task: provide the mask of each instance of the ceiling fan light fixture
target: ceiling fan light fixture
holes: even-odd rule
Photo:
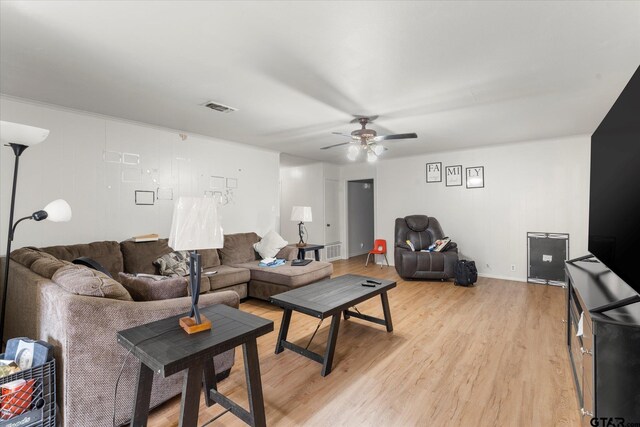
[[[392,140],[410,139],[417,138],[417,133],[412,133],[396,134],[378,135],[374,129],[366,128],[367,124],[378,118],[378,116],[366,116],[356,115],[350,123],[359,123],[362,127],[353,131],[349,134],[341,132],[332,132],[332,134],[344,137],[350,137],[352,141],[335,144],[319,148],[324,150],[340,146],[349,145],[347,152],[347,158],[352,161],[356,160],[360,155],[361,150],[366,157],[368,162],[375,162],[388,148],[380,144],[381,141]]]

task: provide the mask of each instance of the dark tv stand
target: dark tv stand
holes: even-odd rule
[[[640,302],[640,295],[636,295],[627,298],[621,299],[621,300],[605,304],[604,305],[590,310],[593,313],[603,313],[610,310],[614,310],[635,303]]]
[[[640,330],[640,298],[634,290],[610,271],[602,264],[583,259],[568,261],[566,265],[568,281],[566,318],[567,322],[566,337],[570,358],[570,362],[575,381],[578,400],[581,410],[583,426],[589,426],[592,418],[624,418],[625,423],[640,423]],[[581,318],[583,335],[577,336]]]
[[[573,264],[574,264],[581,261],[596,262],[598,262],[592,254],[588,254],[580,257],[565,261],[568,263]]]

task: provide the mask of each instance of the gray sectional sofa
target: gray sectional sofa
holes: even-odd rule
[[[12,252],[5,324],[5,338],[25,336],[46,341],[54,345],[57,370],[57,397],[63,427],[82,426],[111,426],[114,404],[117,424],[122,424],[130,418],[137,372],[137,364],[115,340],[117,331],[190,311],[190,297],[184,297],[136,302],[121,284],[101,273],[71,264],[72,260],[82,256],[96,260],[116,279],[122,280],[121,272],[158,274],[153,260],[172,251],[165,238],[155,242],[135,243],[131,241],[119,242],[112,241],[41,248],[22,248]],[[262,268],[252,245],[261,238],[253,232],[225,236],[224,249],[200,251],[205,273],[216,270],[216,274],[202,275],[199,305],[223,304],[238,308],[240,300],[248,296],[267,299],[274,294],[330,277],[334,268],[331,263],[315,262],[303,267],[293,267],[289,264],[274,268]],[[182,374],[166,378],[154,377],[151,405],[156,406],[181,392]],[[233,349],[214,358],[217,376],[221,379],[228,375],[234,361]],[[285,247],[277,256],[289,260],[296,259],[297,247]],[[119,370],[127,358],[115,402],[114,387]],[[177,285],[186,287],[186,281]]]

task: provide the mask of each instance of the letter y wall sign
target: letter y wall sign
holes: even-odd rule
[[[475,167],[470,167],[466,168],[466,188],[484,188],[484,166],[477,166]]]

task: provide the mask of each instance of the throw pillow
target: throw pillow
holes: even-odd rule
[[[189,274],[189,268],[188,264],[189,254],[187,251],[174,251],[159,258],[153,263],[158,266],[161,275],[173,277],[174,276],[184,276]]]
[[[276,256],[281,249],[287,246],[288,242],[282,238],[279,234],[272,230],[271,230],[257,243],[253,245],[254,249],[260,254],[261,258],[271,258]]]
[[[83,266],[71,264],[68,264],[57,270],[51,279],[68,292],[79,295],[101,297],[126,301],[132,301],[131,296],[121,284],[101,272]]]
[[[181,277],[175,277],[169,278],[164,276],[148,277],[137,276],[134,274],[130,274],[119,272],[119,278],[121,283],[132,297],[134,301],[148,301],[163,300],[183,297],[187,296],[187,289],[188,279]]]

